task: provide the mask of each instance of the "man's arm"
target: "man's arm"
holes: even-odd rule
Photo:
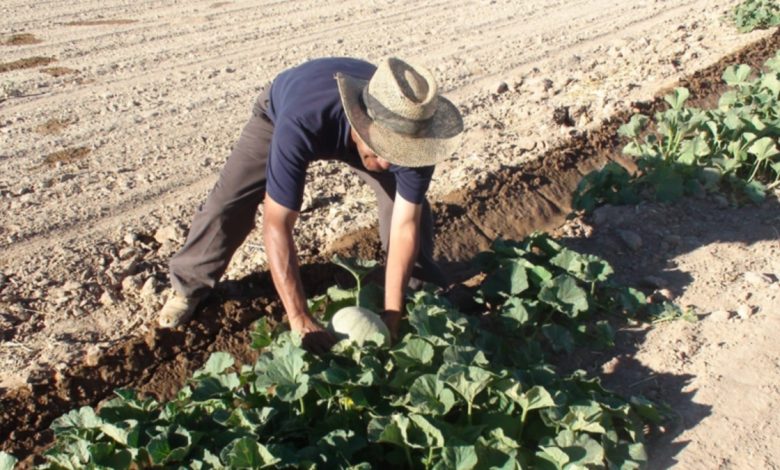
[[[321,353],[328,349],[335,343],[335,339],[312,318],[308,310],[299,267],[296,248],[292,234],[294,225],[298,217],[298,212],[287,208],[273,200],[270,196],[266,195],[264,204],[263,221],[263,233],[265,247],[274,284],[287,314],[291,330],[300,333],[304,338],[304,345],[316,353]]]
[[[390,238],[388,252],[388,259],[385,284],[385,310],[383,318],[390,330],[393,337],[397,336],[398,325],[404,306],[404,292],[409,280],[418,252],[420,224],[423,205],[411,203],[396,193],[391,221]]]

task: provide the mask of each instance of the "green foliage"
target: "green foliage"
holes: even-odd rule
[[[685,196],[721,191],[738,201],[745,200],[760,202],[768,190],[780,184],[780,151],[778,145],[780,129],[780,52],[765,64],[766,72],[752,79],[752,69],[746,65],[731,66],[723,73],[723,80],[731,89],[722,95],[716,109],[702,110],[686,107],[689,91],[680,87],[665,98],[670,108],[656,114],[653,121],[655,132],[648,132],[650,121],[646,116],[636,115],[617,132],[629,140],[622,152],[636,160],[638,171],[632,174],[615,163],[610,163],[601,170],[591,172],[579,184],[573,199],[574,210],[590,211],[601,204],[635,204],[642,198],[664,202],[674,202]]]
[[[775,0],[746,0],[735,7],[733,14],[733,18],[740,32],[749,32],[758,29],[765,29],[780,24],[780,4]]]
[[[237,369],[231,356],[216,352],[171,402],[162,404],[122,389],[98,411],[86,407],[70,412],[52,423],[57,442],[45,455],[45,468],[386,468],[465,469],[486,468],[639,468],[647,462],[643,441],[644,424],[660,420],[660,409],[641,397],[620,398],[580,372],[562,377],[546,362],[538,341],[547,341],[553,349],[570,349],[582,336],[608,337],[612,329],[603,320],[588,324],[603,302],[624,309],[626,292],[608,286],[612,269],[599,258],[570,251],[545,235],[537,234],[520,242],[495,241],[491,250],[479,258],[489,273],[478,292],[488,312],[500,320],[497,329],[481,323],[478,317],[464,315],[443,298],[424,290],[410,297],[401,339],[389,349],[369,340],[361,347],[343,340],[324,356],[312,356],[302,348],[300,336],[287,332],[275,335],[264,329],[257,335],[265,347],[255,363]]]
[[[563,246],[544,233],[535,233],[520,242],[497,240],[491,245],[491,250],[478,255],[478,261],[488,274],[477,289],[476,300],[492,312],[500,327],[510,336],[521,339],[524,344],[531,345],[537,342],[539,347],[560,351],[570,352],[578,345],[608,347],[612,345],[614,332],[607,320],[598,318],[607,315],[619,316],[646,313],[653,317],[658,311],[650,309],[643,294],[635,290],[616,285],[611,278],[613,270],[607,262],[596,256],[580,253]]]

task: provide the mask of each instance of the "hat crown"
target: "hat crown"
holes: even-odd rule
[[[394,115],[402,119],[414,121],[427,121],[435,114],[437,107],[436,99],[438,92],[438,87],[432,73],[424,67],[410,64],[397,58],[389,58],[380,63],[369,83],[365,93],[370,97],[367,104],[369,115],[381,122],[383,116]]]

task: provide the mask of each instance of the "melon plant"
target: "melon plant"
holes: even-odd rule
[[[661,409],[641,397],[623,398],[605,389],[582,371],[562,375],[546,359],[547,347],[529,354],[531,341],[549,336],[558,345],[569,322],[598,312],[595,300],[604,301],[600,288],[612,270],[599,260],[565,251],[549,238],[538,235],[520,242],[497,242],[482,260],[488,265],[485,282],[478,288],[485,310],[468,316],[435,292],[420,291],[409,297],[397,344],[382,346],[383,336],[371,333],[382,321],[356,307],[333,317],[336,329],[343,320],[349,333],[363,332],[363,345],[342,340],[327,354],[317,356],[307,353],[298,334],[262,332],[252,339],[265,346],[256,362],[238,367],[227,353],[215,353],[171,402],[161,403],[124,389],[97,410],[87,407],[71,411],[51,424],[56,440],[44,456],[48,469],[115,468],[194,468],[366,469],[375,468],[423,469],[566,469],[588,468],[639,469],[648,464],[644,443],[645,425],[661,421]],[[484,322],[486,315],[505,321]]]

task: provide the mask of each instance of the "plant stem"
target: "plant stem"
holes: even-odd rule
[[[412,457],[408,446],[404,446],[404,451],[406,456],[407,462],[408,465],[410,469],[414,468]]]
[[[299,407],[301,415],[305,415],[305,404],[302,397],[299,400]]]
[[[522,436],[527,416],[527,409],[525,408],[524,407],[521,416],[521,420],[518,432],[518,441],[522,443]]]
[[[467,404],[467,410],[468,424],[471,425],[472,425],[472,403],[469,401]]]

